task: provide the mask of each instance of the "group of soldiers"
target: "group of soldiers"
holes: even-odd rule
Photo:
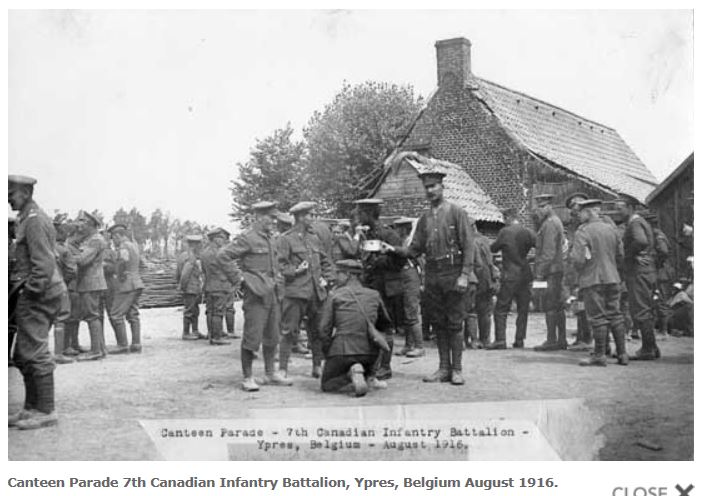
[[[54,425],[57,421],[54,405],[54,370],[56,364],[105,359],[107,354],[140,353],[142,348],[138,300],[144,286],[139,275],[140,256],[137,245],[128,239],[126,226],[118,223],[100,233],[101,220],[84,210],[73,223],[60,216],[52,220],[33,199],[35,178],[10,174],[8,181],[8,201],[13,210],[18,212],[16,219],[10,219],[9,240],[9,358],[22,374],[25,390],[24,408],[8,419],[9,425],[21,429],[34,429]],[[117,346],[105,346],[104,317],[106,312],[114,332]],[[81,348],[79,341],[80,322],[87,322],[90,338],[90,349]],[[49,346],[49,331],[54,326],[53,355]],[[131,332],[131,343],[127,332],[127,322]]]
[[[418,220],[400,218],[390,227],[381,222],[382,199],[358,199],[352,220],[329,228],[315,217],[315,202],[300,201],[286,214],[278,211],[274,202],[262,201],[250,206],[254,219],[248,229],[233,238],[222,228],[185,239],[186,250],[178,256],[176,279],[184,301],[183,340],[209,339],[211,345],[229,345],[234,337],[234,300],[240,294],[244,318],[241,346],[242,389],[256,392],[261,385],[293,385],[288,371],[292,352],[310,353],[313,377],[320,378],[322,391],[348,391],[356,396],[387,387],[393,355],[425,357],[424,340],[436,339],[439,367],[422,381],[463,385],[462,362],[464,348],[507,349],[507,316],[515,300],[517,313],[513,348],[524,348],[532,287],[542,287],[547,336],[535,351],[592,350],[581,366],[606,366],[610,335],[614,338],[616,362],[625,366],[630,359],[654,360],[660,357],[655,328],[665,334],[671,311],[665,306],[673,280],[667,260],[671,246],[650,215],[647,221],[638,211],[638,202],[629,196],[618,199],[610,215],[602,214],[602,201],[577,192],[566,200],[572,219],[567,232],[553,208],[553,195],[537,195],[533,215],[535,231],[521,223],[516,209],[504,210],[505,225],[492,242],[480,232],[484,226],[470,218],[463,208],[444,199],[443,172],[436,170],[419,173],[429,205]],[[126,235],[126,226],[116,224],[108,230],[112,247],[98,231],[100,220],[82,211],[74,226],[60,221],[56,227],[33,200],[34,178],[9,176],[9,204],[18,212],[10,284],[11,313],[16,331],[14,360],[25,382],[25,407],[10,419],[10,424],[26,430],[55,424],[53,375],[54,363],[71,360],[71,354],[88,361],[103,358],[108,353],[141,352],[138,300],[143,285],[139,276],[139,251]],[[576,342],[566,343],[566,304],[580,301]],[[81,320],[88,323],[92,348],[81,354],[77,330]],[[105,348],[103,314],[106,309],[118,346]],[[641,348],[631,356],[626,351],[626,336],[640,334]],[[205,295],[207,336],[199,331],[199,305]],[[254,379],[253,364],[262,347],[264,377]],[[49,351],[48,332],[55,322],[54,358]],[[394,351],[394,332],[404,333],[404,347]],[[303,325],[309,350],[299,340]],[[496,253],[501,253],[501,271],[493,260]],[[131,345],[128,340],[125,320],[131,327]]]

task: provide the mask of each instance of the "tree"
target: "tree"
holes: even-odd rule
[[[140,250],[143,250],[144,243],[148,237],[146,219],[134,206],[129,213],[130,224],[129,225],[132,231],[134,237],[134,241],[139,245]]]
[[[315,198],[337,215],[348,215],[351,201],[364,196],[367,192],[360,189],[361,180],[380,165],[397,144],[399,138],[405,133],[421,106],[421,99],[415,98],[413,87],[377,82],[367,82],[353,87],[346,82],[332,102],[321,111],[315,112],[304,131],[308,149],[305,172],[305,176],[310,178],[306,186],[313,191]]]
[[[263,200],[275,200],[278,204],[278,208],[286,210],[302,198],[309,198],[307,185],[304,178],[303,162],[305,154],[305,146],[303,142],[292,140],[293,129],[289,123],[283,128],[277,129],[268,137],[256,140],[256,144],[250,152],[250,156],[246,163],[237,163],[239,173],[237,179],[232,181],[231,191],[233,200],[233,211],[231,216],[237,218],[243,216],[251,204]]]

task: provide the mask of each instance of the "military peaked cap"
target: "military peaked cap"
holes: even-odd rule
[[[377,198],[368,198],[364,199],[360,199],[355,201],[354,203],[360,207],[373,206],[381,205],[385,202],[381,199]]]
[[[573,208],[573,204],[576,203],[580,203],[584,200],[588,200],[589,198],[587,195],[581,192],[575,192],[566,198],[565,203],[566,208]],[[580,200],[577,199],[580,198]]]
[[[23,185],[32,186],[38,183],[36,179],[29,176],[9,174],[8,177],[8,183],[11,184]]]
[[[191,243],[195,243],[202,242],[203,238],[202,239],[202,235],[196,234],[192,235],[187,235],[185,239],[186,239],[187,242]]]
[[[127,228],[126,224],[118,223],[113,225],[106,230],[110,233],[111,233],[116,230],[121,229],[126,230]]]
[[[392,223],[395,225],[411,224],[415,221],[414,220],[413,218],[405,217],[401,217],[397,219]]]
[[[276,215],[276,219],[280,222],[282,223],[291,225],[294,224],[294,218],[290,215],[283,212],[278,212]]]
[[[554,195],[552,194],[539,194],[541,195],[536,195],[534,198],[539,205],[545,204],[549,204],[553,201]]]
[[[317,204],[311,201],[303,201],[296,204],[289,210],[291,214],[295,214],[307,212],[315,208]]]
[[[221,227],[216,227],[207,233],[208,238],[212,238],[216,236],[229,237],[230,233],[225,229]]]
[[[276,207],[276,203],[271,201],[259,201],[261,202],[254,203],[251,207],[253,211],[261,212],[264,211],[270,210]]]
[[[101,221],[94,215],[87,211],[83,210],[80,214],[79,217],[83,217],[88,219],[90,221],[97,227],[101,226]]]
[[[598,199],[587,199],[579,202],[578,203],[580,207],[582,209],[594,207],[601,207],[602,203],[602,200]]]

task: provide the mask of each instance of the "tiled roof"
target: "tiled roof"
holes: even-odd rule
[[[646,200],[646,204],[649,204],[651,202],[685,171],[689,167],[694,165],[694,151],[668,176],[649,194]]]
[[[386,174],[392,168],[398,167],[404,160],[419,173],[431,171],[440,171],[447,174],[443,181],[444,187],[444,197],[449,201],[461,206],[472,219],[491,222],[502,222],[503,218],[501,212],[491,199],[484,191],[469,175],[462,166],[449,162],[426,157],[416,152],[399,152],[393,159],[386,170]]]
[[[478,87],[477,94],[494,113],[512,135],[534,154],[617,192],[631,195],[643,202],[658,181],[618,134],[616,130],[539,100],[480,78],[473,78]]]

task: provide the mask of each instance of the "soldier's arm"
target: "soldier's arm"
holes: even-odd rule
[[[631,241],[632,253],[639,255],[638,254],[649,247],[649,242],[647,237],[646,232],[642,224],[638,222],[633,222],[631,225]]]
[[[322,249],[320,252],[320,264],[322,272],[322,275],[326,281],[333,281],[335,278],[334,269],[331,263],[329,254]]]
[[[284,276],[286,280],[293,280],[297,274],[297,267],[292,260],[292,249],[289,241],[286,236],[282,236],[278,245],[278,261],[281,273]],[[320,260],[322,255],[324,252],[323,247],[320,251]]]
[[[48,226],[43,226],[38,217],[30,217],[26,222],[26,227],[25,232],[29,249],[30,265],[30,271],[24,286],[25,290],[33,293],[40,294],[44,292],[50,282],[56,267],[56,260],[53,246],[51,245]]]
[[[340,237],[338,240],[339,245],[344,258],[355,259],[358,255],[360,243],[353,239],[345,237]]]
[[[551,263],[555,256],[557,247],[556,248],[557,229],[553,222],[545,221],[537,239],[537,248],[535,264],[535,271],[538,277],[543,277],[545,274],[549,264]]]
[[[398,251],[409,257],[415,258],[419,258],[422,254],[426,253],[426,219],[425,215],[422,215],[417,224],[414,235],[408,248],[401,247]]]
[[[76,262],[79,267],[84,267],[89,265],[104,251],[105,247],[104,241],[97,238],[90,239],[83,247],[81,251],[77,258]]]
[[[586,253],[589,246],[589,241],[583,229],[578,229],[575,234],[572,248],[568,258],[577,271],[583,268],[587,262]]]
[[[378,303],[378,307],[376,320],[375,325],[378,330],[385,333],[389,333],[393,326],[392,320],[390,319],[389,314],[379,294],[376,292],[376,296]]]
[[[495,241],[490,244],[490,251],[494,253],[501,251],[504,244],[504,231],[500,230]]]
[[[241,279],[241,272],[235,262],[251,250],[250,245],[243,236],[237,236],[234,240],[217,251],[216,256],[217,261],[221,266],[223,271],[230,282],[234,285],[238,284]],[[203,263],[203,271],[207,277],[205,268],[207,264]]]
[[[617,246],[615,256],[615,262],[618,270],[619,270],[623,267],[624,257],[624,252],[623,243],[620,237],[618,235],[617,237]]]
[[[463,209],[456,208],[456,225],[458,237],[463,255],[463,260],[461,274],[468,277],[470,282],[477,282],[474,272],[475,246],[475,236],[472,227],[470,226],[467,214]]]

